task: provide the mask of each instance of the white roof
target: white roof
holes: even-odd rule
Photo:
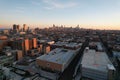
[[[110,70],[115,70],[114,66],[109,64],[107,65]]]
[[[113,65],[112,64],[108,58],[108,57],[105,52],[97,52],[94,50],[87,50],[89,51],[85,51],[83,57],[82,61],[81,64],[82,62],[82,67],[94,69],[100,71],[107,72],[108,71],[107,68],[108,63],[109,64]]]
[[[44,60],[50,62],[52,62],[60,64],[65,64],[75,55],[77,54],[75,54],[77,50],[70,50],[61,48],[57,48],[53,50],[49,53],[47,54],[45,54],[43,55],[37,58],[37,59]]]

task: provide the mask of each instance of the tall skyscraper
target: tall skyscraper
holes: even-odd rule
[[[13,32],[16,33],[18,32],[17,25],[15,23],[13,26]]]
[[[19,32],[20,28],[20,25],[18,25],[14,24],[13,27],[13,32],[15,33]]]
[[[17,29],[17,25],[15,23],[13,26],[13,30],[16,30]]]
[[[53,26],[54,27],[56,27],[54,23]]]
[[[24,41],[24,45],[25,49],[24,47],[26,53],[29,49],[29,39],[25,39]]]
[[[27,31],[28,30],[28,26],[25,24],[23,24],[23,31]]]
[[[20,28],[20,25],[17,25],[17,29],[19,32]]]

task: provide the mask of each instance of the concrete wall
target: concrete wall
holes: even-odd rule
[[[62,70],[62,65],[60,64],[50,62],[41,60],[39,59],[36,60],[36,61],[39,66],[45,69],[48,69],[53,71],[57,71],[61,72]]]

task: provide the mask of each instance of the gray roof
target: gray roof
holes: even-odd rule
[[[63,42],[57,42],[54,44],[52,45],[60,46],[64,46],[73,48],[74,47],[82,46],[82,43],[77,43],[71,42],[73,43]]]
[[[75,54],[77,50],[70,50],[61,48],[57,48],[53,50],[49,53],[47,54],[45,54],[43,55],[37,58],[37,59],[44,60],[50,62],[61,64],[65,64],[75,55],[77,54]]]
[[[107,69],[108,64],[112,65],[112,64],[108,58],[108,57],[105,52],[97,52],[94,50],[87,50],[89,51],[85,51],[83,56],[82,63],[81,61],[82,67],[83,67],[96,70],[105,72],[109,71]]]

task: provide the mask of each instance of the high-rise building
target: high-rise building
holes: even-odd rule
[[[20,26],[15,24],[13,26],[13,32],[15,33],[19,32]]]
[[[32,39],[33,44],[33,48],[37,48],[37,39],[35,38]]]
[[[51,50],[50,45],[44,44],[45,43],[41,44],[40,45],[40,51],[42,54],[46,54],[50,52]]]
[[[12,49],[16,50],[20,50],[24,51],[24,42],[21,38],[20,40],[12,40],[9,42],[11,47],[12,47]]]
[[[28,30],[28,26],[25,24],[23,24],[23,31],[27,31]]]
[[[20,25],[17,25],[17,30],[20,30]]]
[[[44,54],[48,54],[50,51],[50,46],[48,45],[46,46],[44,46]]]
[[[29,39],[25,39],[24,42],[24,48],[26,54],[29,49],[30,51],[29,46]]]
[[[14,56],[15,60],[19,60],[23,58],[23,54],[22,50],[13,50],[11,51]]]
[[[10,43],[10,47],[11,45],[12,49],[17,50],[22,50],[22,51],[25,55],[29,49],[30,51],[29,44],[29,39],[19,39],[15,40],[11,40]]]
[[[33,47],[32,37],[31,39],[30,37],[29,42],[29,49],[32,49]]]
[[[54,27],[56,27],[54,23],[53,26]]]
[[[17,29],[17,25],[15,23],[13,26],[13,30],[16,30]]]
[[[34,49],[37,48],[37,39],[35,38],[30,38],[29,41],[29,47],[30,49]]]

